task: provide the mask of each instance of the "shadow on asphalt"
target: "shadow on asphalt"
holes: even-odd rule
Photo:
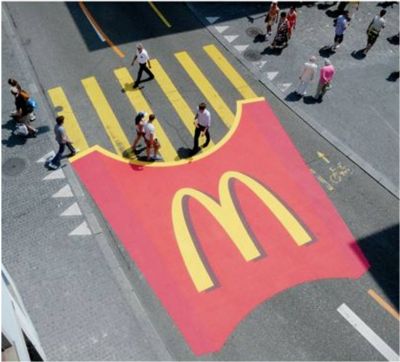
[[[184,147],[180,147],[177,151],[177,153],[180,159],[187,159],[192,157],[193,156],[192,149],[190,148]]]
[[[359,246],[370,264],[369,274],[374,278],[377,283],[384,292],[386,296],[395,307],[399,311],[399,245],[398,241],[399,231],[399,224],[397,224],[371,235],[357,241],[358,246]]]
[[[332,51],[331,46],[325,46],[320,49],[319,48],[319,53],[321,57],[326,58],[328,58],[336,52]]]
[[[399,34],[397,34],[387,38],[387,40],[390,44],[395,45],[399,45]]]
[[[292,92],[285,97],[285,100],[291,102],[295,102],[301,100],[302,96],[295,91]]]
[[[8,139],[4,139],[2,140],[2,144],[7,147],[10,148],[20,145],[24,145],[27,141],[28,139],[33,138],[35,137],[31,136],[20,136],[16,135],[12,132],[11,133]],[[9,119],[6,123],[2,125],[2,129],[7,129],[5,130],[14,131],[16,127],[16,123],[14,119]],[[44,133],[49,132],[50,128],[47,126],[40,126],[36,128],[38,131],[37,137]]]
[[[280,56],[282,54],[283,50],[283,48],[273,48],[269,46],[268,46],[259,54],[264,55],[271,55]]]
[[[357,60],[361,60],[365,58],[366,56],[363,52],[365,48],[361,49],[360,49],[356,51],[353,51],[351,54],[352,57]]]
[[[303,102],[306,104],[313,104],[320,103],[323,101],[318,100],[312,96],[307,96],[303,98]]]
[[[397,81],[399,78],[399,71],[395,71],[391,73],[388,77],[388,78],[385,79],[388,81],[394,82]]]

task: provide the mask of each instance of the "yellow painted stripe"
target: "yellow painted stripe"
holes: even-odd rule
[[[133,89],[133,80],[127,68],[123,67],[123,68],[114,69],[114,73],[120,84],[125,90],[125,93],[136,112],[143,111],[149,114],[153,113],[149,105],[143,95],[141,91],[137,89]],[[153,122],[156,128],[156,136],[159,141],[161,145],[160,151],[159,151],[164,161],[171,161],[176,160],[177,153],[174,147],[160,124],[159,120],[155,119]]]
[[[257,96],[242,77],[228,61],[218,49],[215,45],[208,45],[203,47],[205,51],[218,67],[224,74],[232,84],[245,99],[256,98]]]
[[[186,52],[175,53],[175,56],[185,70],[202,93],[204,97],[208,100],[209,104],[211,105],[228,128],[232,126],[234,119],[234,115],[217,92],[191,58]]]
[[[47,90],[54,107],[61,107],[61,110],[57,113],[57,117],[61,115],[65,117],[64,126],[69,137],[73,143],[75,147],[82,151],[83,151],[89,148],[89,146],[84,135],[74,114],[66,96],[61,86]]]
[[[369,291],[368,289],[368,294],[380,305],[390,314],[395,318],[395,319],[400,320],[400,314],[388,303],[380,296],[373,290],[371,288]]]
[[[163,15],[157,7],[155,6],[153,2],[149,1],[149,4],[159,17],[168,28],[171,28],[171,24],[168,21]]]
[[[168,99],[183,122],[187,129],[190,134],[194,133],[194,116],[195,116],[193,112],[179,92],[166,72],[158,61],[154,59],[151,62],[153,71],[155,75],[155,78]],[[214,145],[212,141],[210,141],[209,145],[212,146]]]
[[[117,153],[121,155],[128,149],[130,148],[130,144],[113,111],[101,89],[98,83],[94,77],[90,77],[85,79],[81,80],[86,92],[104,127]]]

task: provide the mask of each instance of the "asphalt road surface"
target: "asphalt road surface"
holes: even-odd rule
[[[8,114],[12,109],[7,87],[3,84],[3,260],[15,281],[34,322],[48,360],[144,360],[149,359],[196,360],[384,360],[399,358],[398,274],[398,199],[318,133],[261,83],[229,52],[224,48],[183,3],[157,3],[157,13],[149,3],[88,3],[83,7],[76,3],[2,3],[3,21],[3,83],[9,77],[25,80],[29,90],[42,102],[38,111],[37,125],[43,130],[38,138],[21,145],[12,141]],[[206,100],[213,117],[212,142],[217,145],[229,131],[229,117],[236,113],[237,101],[252,95],[265,98],[298,151],[278,156],[284,171],[278,182],[301,179],[297,168],[290,168],[299,153],[319,184],[321,198],[330,201],[353,235],[370,267],[361,277],[318,279],[319,269],[312,270],[303,262],[283,264],[279,267],[300,275],[304,270],[310,273],[309,282],[292,287],[279,284],[282,280],[270,274],[265,280],[266,284],[276,284],[280,292],[260,304],[243,318],[220,349],[209,353],[195,353],[149,283],[144,273],[93,196],[66,160],[63,169],[70,183],[79,183],[83,194],[77,199],[92,234],[105,234],[104,244],[67,235],[68,222],[57,222],[61,210],[49,205],[50,191],[40,191],[46,182],[40,174],[44,167],[33,160],[41,152],[55,147],[51,130],[54,123],[52,116],[62,111],[72,124],[74,118],[78,127],[68,129],[70,136],[78,138],[81,151],[97,144],[111,153],[124,155],[125,144],[134,138],[133,118],[138,110],[133,105],[150,109],[156,114],[159,128],[165,132],[163,157],[171,162],[186,158],[193,141],[193,126],[182,98],[193,113],[200,101]],[[130,66],[137,42],[142,42],[149,53],[157,79],[143,83],[138,91],[132,91],[130,81],[134,79],[138,68]],[[30,179],[36,189],[14,198],[17,184],[25,187],[27,174],[4,177],[5,162],[17,153],[29,159]],[[253,161],[260,159],[261,172],[274,174],[262,161],[263,155],[252,152],[253,145],[249,144],[247,149],[240,150]],[[225,300],[221,309],[208,311],[211,325],[214,313],[232,313],[230,300]],[[195,336],[199,327],[189,317],[185,330]],[[318,200],[311,197],[306,207],[318,209]],[[27,216],[22,209],[36,207],[41,211]],[[337,254],[321,253],[328,265]],[[154,218],[154,226],[168,215],[147,215]],[[106,257],[97,250],[107,248],[111,250],[113,257]],[[44,230],[40,235],[28,231],[39,226]],[[242,78],[241,88],[234,85],[238,73]],[[15,218],[23,231],[16,234]],[[97,231],[93,231],[93,217],[97,220]],[[30,217],[36,220],[35,226],[25,220]],[[205,49],[217,50],[212,57]],[[152,194],[151,188],[137,192]],[[166,142],[176,154],[172,157]],[[218,60],[225,62],[221,70]],[[138,208],[147,208],[143,201]],[[337,230],[331,230],[335,240]],[[16,51],[15,41],[22,52]]]

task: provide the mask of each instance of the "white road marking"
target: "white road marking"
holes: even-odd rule
[[[70,231],[69,236],[86,235],[91,235],[92,233],[88,226],[86,221],[84,221],[75,229],[71,232]]]
[[[44,180],[49,180],[60,179],[64,179],[65,177],[65,175],[62,169],[60,167],[60,169],[53,171],[47,175],[47,176],[42,179]]]
[[[260,69],[264,67],[263,66],[268,62],[266,61],[259,61],[254,64]]]
[[[220,17],[206,17],[206,20],[211,24],[215,23]]]
[[[228,35],[223,37],[230,43],[234,41],[235,39],[239,37],[239,35]]]
[[[86,16],[86,14],[83,10],[83,14],[84,13],[87,19],[92,26],[99,38],[102,42],[105,42],[106,41],[99,31],[98,30],[96,26],[91,20],[88,16]]]
[[[267,76],[268,80],[272,80],[271,81],[277,76],[279,72],[267,72]]]
[[[282,83],[278,84],[278,87],[283,93],[287,91],[287,89],[293,84],[291,83]]]
[[[237,45],[233,47],[240,52],[242,52],[247,49],[249,45]]]
[[[230,27],[228,26],[215,26],[215,29],[220,33],[222,33]]]
[[[82,214],[82,213],[79,206],[77,202],[74,202],[71,206],[67,208],[64,212],[59,215],[61,216],[81,216]]]
[[[72,192],[71,188],[68,184],[66,185],[53,195],[51,196],[54,198],[61,198],[72,197],[74,196]]]
[[[35,162],[40,163],[44,163],[48,161],[54,157],[56,152],[52,151],[48,153],[42,157],[38,160]]]
[[[367,341],[379,352],[389,361],[399,361],[399,355],[388,346],[373,330],[360,319],[347,305],[343,303],[337,310]]]

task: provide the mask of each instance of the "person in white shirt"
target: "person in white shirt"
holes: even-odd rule
[[[318,67],[317,66],[316,62],[316,58],[315,56],[311,56],[308,62],[305,62],[304,65],[301,75],[299,76],[300,82],[299,86],[295,92],[300,95],[303,96],[307,93],[306,92],[308,86],[313,80]]]
[[[382,9],[379,16],[377,15],[374,17],[368,28],[367,33],[368,38],[367,43],[367,45],[363,52],[365,56],[367,53],[376,41],[379,36],[380,32],[385,26],[385,21],[383,17],[386,13],[386,9]]]
[[[137,59],[139,64],[139,69],[138,73],[137,78],[133,86],[135,88],[137,88],[141,80],[142,74],[144,70],[148,75],[149,76],[148,80],[154,79],[154,75],[150,70],[151,66],[150,59],[147,52],[141,43],[140,42],[137,46],[137,51],[132,61],[131,65],[132,67]]]
[[[202,147],[203,148],[207,147],[210,141],[210,136],[209,129],[211,125],[211,117],[210,112],[206,109],[206,105],[203,101],[198,107],[198,110],[195,116],[195,127],[194,142],[194,146],[192,150],[192,154],[196,153],[200,150],[199,145],[199,138],[202,133],[206,136],[206,140]]]
[[[155,127],[153,124],[154,119],[155,121],[155,116],[156,115],[152,114],[149,117],[148,121],[144,126],[144,136],[146,144],[146,151],[147,161],[154,160],[159,160],[163,159],[158,155],[158,152],[161,147],[160,143],[159,142],[156,137],[155,131]],[[151,159],[150,155],[152,150],[153,150],[153,155],[154,155]]]

